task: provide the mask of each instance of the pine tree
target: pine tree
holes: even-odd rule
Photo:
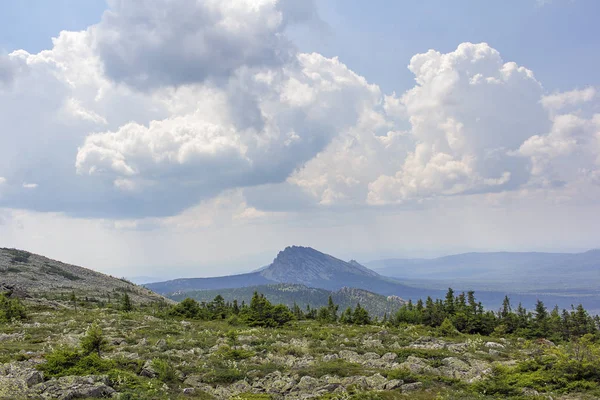
[[[543,302],[538,299],[536,303],[534,320],[535,330],[534,334],[539,337],[547,337],[549,332],[548,327],[548,313],[546,308]]]
[[[445,313],[449,316],[453,315],[455,311],[454,296],[454,292],[452,288],[448,288],[448,290],[445,297],[444,305],[444,309]]]
[[[125,312],[129,312],[133,310],[133,306],[129,295],[126,293],[125,293],[121,300],[121,310]]]
[[[371,320],[368,311],[361,307],[360,303],[357,303],[357,305],[353,313],[353,323],[359,325],[367,325],[371,323]]]
[[[81,340],[81,347],[85,355],[89,355],[95,352],[100,358],[101,352],[105,350],[108,343],[104,336],[101,327],[97,323],[93,323],[88,329],[85,335]]]
[[[349,307],[344,311],[343,311],[340,317],[340,322],[343,323],[347,324],[351,324],[354,322],[353,319],[353,311],[351,307]]]

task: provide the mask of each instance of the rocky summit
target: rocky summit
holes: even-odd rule
[[[339,277],[349,275],[369,277],[379,277],[377,273],[366,268],[355,261],[346,262],[311,248],[310,247],[290,246],[280,252],[271,264],[259,273],[264,277],[275,282],[296,283],[303,284],[310,286],[317,282],[334,280]]]

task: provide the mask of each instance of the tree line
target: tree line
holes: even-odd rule
[[[598,316],[592,317],[581,304],[569,310],[559,310],[558,305],[549,311],[541,300],[537,301],[533,312],[527,311],[520,302],[515,309],[506,295],[501,308],[496,312],[484,309],[483,305],[477,301],[473,291],[457,294],[450,288],[443,299],[434,300],[429,296],[424,303],[421,299],[415,304],[411,301],[401,307],[389,322],[396,326],[403,323],[416,324],[421,324],[433,327],[450,326],[462,333],[489,335],[493,333],[502,335],[513,334],[527,338],[547,338],[553,340],[567,340],[573,337],[581,337],[587,334],[597,334],[600,328],[600,320]]]
[[[308,305],[304,308],[294,303],[291,308],[282,304],[274,305],[261,293],[255,291],[249,305],[244,302],[239,304],[237,300],[227,303],[221,295],[217,295],[213,301],[199,303],[189,297],[170,309],[168,314],[186,318],[206,320],[223,320],[231,318],[251,326],[276,327],[281,326],[292,320],[315,320],[325,323],[336,323],[366,325],[374,323],[395,326],[403,324],[420,324],[432,327],[441,327],[445,333],[455,332],[487,335],[496,334],[503,335],[514,334],[527,338],[547,338],[553,340],[567,340],[573,337],[580,337],[586,334],[598,334],[600,327],[600,320],[598,316],[592,317],[581,304],[569,310],[560,310],[556,307],[549,311],[540,299],[531,313],[520,304],[514,309],[507,295],[500,309],[496,312],[484,308],[481,302],[476,300],[474,290],[456,295],[450,287],[444,299],[433,299],[419,300],[415,303],[409,301],[390,316],[386,315],[382,319],[370,315],[368,311],[358,303],[355,308],[350,307],[340,313],[339,307],[329,296],[328,305],[318,308],[313,308]]]
[[[558,341],[581,337],[587,334],[598,335],[600,331],[600,318],[589,314],[581,304],[568,310],[560,310],[557,306],[549,311],[542,301],[538,300],[533,311],[528,311],[520,303],[514,308],[507,295],[498,311],[486,310],[480,302],[476,300],[474,291],[456,294],[450,287],[444,299],[435,299],[418,300],[415,304],[410,300],[390,316],[386,315],[382,318],[371,315],[359,302],[354,308],[350,307],[341,312],[330,295],[326,306],[315,308],[308,305],[303,308],[295,303],[292,307],[281,304],[274,305],[262,294],[255,291],[249,304],[235,300],[228,302],[219,294],[211,302],[201,302],[188,298],[175,305],[162,304],[158,312],[167,316],[201,320],[227,320],[234,325],[239,324],[264,327],[280,327],[291,321],[314,320],[324,323],[336,323],[362,325],[379,324],[394,326],[405,324],[417,324],[439,328],[443,334],[459,333],[490,335],[515,335],[527,338],[545,338]],[[26,309],[19,300],[0,293],[0,321],[8,322],[26,318]],[[115,305],[124,312],[133,311],[136,307],[126,292]],[[70,299],[76,309],[80,303],[73,293]]]

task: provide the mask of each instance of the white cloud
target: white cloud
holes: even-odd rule
[[[39,186],[38,185],[37,183],[28,183],[24,182],[22,185],[23,188],[28,189],[35,189]]]
[[[593,100],[596,95],[596,89],[592,87],[590,87],[580,90],[576,89],[571,91],[556,93],[549,95],[543,96],[541,100],[542,105],[547,109],[551,111],[557,111],[562,109],[565,107],[579,105]]]
[[[130,191],[135,187],[146,202],[152,201],[145,197],[144,188],[148,188],[151,193],[167,193],[174,197],[182,191],[196,193],[196,198],[213,195],[225,189],[271,183],[282,182],[297,168],[320,152],[336,135],[355,126],[359,118],[374,107],[380,99],[379,89],[351,71],[336,59],[329,59],[317,54],[299,54],[296,62],[280,70],[270,70],[238,76],[235,87],[244,86],[257,109],[260,121],[249,124],[240,121],[236,95],[220,89],[212,88],[213,97],[209,99],[184,95],[183,100],[196,102],[198,106],[187,109],[170,104],[184,113],[159,121],[152,121],[148,126],[130,123],[113,132],[96,133],[88,136],[78,152],[76,166],[79,173],[113,181],[117,187]]]
[[[293,57],[294,49],[283,33],[287,24],[312,17],[314,13],[311,1],[295,0],[241,0],[225,2],[218,0],[197,1],[193,0],[180,1],[175,8],[169,0],[133,1],[114,0],[110,2],[110,10],[104,14],[100,23],[91,29],[94,45],[100,55],[107,75],[111,78],[143,89],[164,85],[178,85],[228,77],[241,67],[267,67],[285,64]]]
[[[455,51],[445,54],[433,50],[413,57],[408,68],[415,74],[416,86],[402,95],[389,95],[379,100],[383,107],[374,106],[351,131],[341,133],[325,151],[306,164],[290,181],[306,189],[322,204],[350,203],[382,205],[419,201],[429,197],[515,189],[528,181],[527,161],[512,155],[528,137],[549,130],[550,121],[540,102],[543,90],[531,71],[512,62],[504,62],[497,51],[486,44],[462,43]],[[396,127],[407,119],[410,123],[410,130],[406,132]]]

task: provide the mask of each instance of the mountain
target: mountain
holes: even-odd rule
[[[267,285],[281,283],[296,284],[333,291],[346,287],[358,288],[387,296],[396,295],[405,298],[424,296],[423,290],[407,286],[393,279],[382,276],[355,261],[346,262],[308,247],[291,246],[280,252],[270,265],[250,273],[212,278],[202,278],[180,279],[164,282],[153,283],[144,285],[157,293],[166,294],[178,293],[199,290],[215,290]]]
[[[384,296],[361,289],[345,288],[335,291],[308,287],[304,285],[294,284],[275,284],[240,288],[195,291],[180,293],[171,296],[172,300],[180,301],[189,296],[201,302],[208,302],[214,299],[219,293],[227,301],[231,302],[234,300],[249,303],[255,291],[264,294],[266,298],[274,304],[284,304],[290,307],[295,303],[303,309],[308,305],[314,308],[322,307],[327,305],[329,296],[331,296],[334,302],[339,305],[339,313],[349,307],[355,307],[358,302],[373,315],[382,316],[386,313],[390,315],[406,302],[398,296]]]
[[[591,250],[583,253],[547,253],[525,252],[466,253],[430,259],[391,259],[375,261],[367,263],[369,267],[383,275],[401,279],[405,281],[424,283],[438,283],[443,286],[453,285],[456,287],[475,286],[481,289],[516,291],[558,291],[589,290],[596,291],[600,285],[600,250]]]
[[[86,297],[91,300],[106,300],[110,297],[114,299],[124,293],[128,293],[133,302],[144,303],[168,300],[145,288],[124,280],[96,272],[85,268],[64,263],[21,250],[14,249],[0,248],[0,292],[11,292],[19,297],[34,299],[56,300],[69,298],[73,293],[79,298]]]

